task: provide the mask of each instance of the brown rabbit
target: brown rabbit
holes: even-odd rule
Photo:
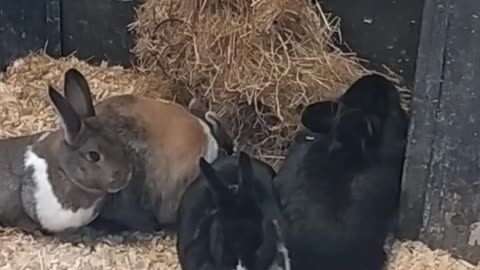
[[[151,231],[159,229],[161,225],[174,225],[176,221],[176,214],[180,199],[187,186],[199,175],[198,159],[203,156],[208,163],[216,160],[221,150],[215,136],[228,136],[228,132],[217,133],[223,126],[215,125],[214,130],[205,122],[180,105],[172,102],[131,95],[120,95],[103,100],[96,105],[97,116],[107,130],[115,134],[119,135],[124,144],[134,166],[132,182],[123,190],[118,193],[110,195],[94,227],[114,231],[126,229],[145,231]],[[78,71],[68,71],[76,74],[76,81],[83,81],[76,85],[82,87],[82,93],[90,91],[87,81]]]
[[[97,216],[107,194],[117,192],[127,185],[132,173],[125,151],[116,138],[105,132],[95,115],[90,93],[80,91],[76,76],[70,72],[65,74],[65,94],[69,97],[69,101],[50,86],[48,92],[49,99],[61,121],[61,129],[51,132],[43,132],[28,136],[0,140],[0,211],[0,225],[15,227],[31,232],[39,230],[52,233],[68,232],[88,224]]]

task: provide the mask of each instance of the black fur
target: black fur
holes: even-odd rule
[[[178,214],[178,220],[177,249],[181,265],[183,270],[212,269],[234,269],[240,259],[243,266],[250,270],[256,269],[260,270],[267,269],[272,263],[276,254],[276,242],[280,237],[274,228],[273,221],[282,222],[279,210],[272,194],[272,180],[275,173],[271,167],[261,161],[251,158],[242,152],[238,157],[229,156],[218,159],[211,165],[204,160],[200,159],[201,174],[187,189],[182,198]]]
[[[314,269],[337,270],[379,270],[383,268],[386,257],[383,246],[396,215],[398,207],[401,183],[401,175],[408,122],[405,112],[401,109],[398,93],[392,83],[380,75],[368,75],[357,80],[342,97],[335,101],[319,102],[309,105],[302,114],[302,120],[305,130],[298,134],[288,153],[287,157],[274,180],[274,185],[279,195],[281,208],[286,220],[286,242],[291,256],[292,270]]]

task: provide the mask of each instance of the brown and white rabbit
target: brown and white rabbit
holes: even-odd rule
[[[43,132],[32,135],[0,140],[0,226],[18,227],[29,232],[42,231],[52,233],[63,233],[79,228],[89,223],[96,217],[107,194],[117,192],[127,185],[131,176],[131,169],[125,151],[116,138],[105,131],[95,115],[90,93],[82,91],[76,76],[71,72],[65,74],[65,95],[69,97],[69,101],[50,86],[48,92],[49,99],[61,121],[61,129],[51,132]]]
[[[216,128],[222,129],[223,126],[210,127],[206,122],[192,114],[187,109],[176,103],[139,96],[131,95],[120,95],[105,99],[96,105],[97,116],[104,126],[113,133],[119,135],[124,144],[133,165],[133,180],[125,189],[115,194],[110,195],[93,227],[111,232],[121,230],[155,231],[162,226],[174,225],[176,221],[176,214],[180,199],[187,186],[199,175],[198,158],[203,157],[209,162],[215,161],[221,150],[214,133],[220,134]],[[83,88],[78,92],[90,92],[87,81],[78,71],[70,70],[81,83],[76,85]],[[222,136],[228,136],[225,131]]]

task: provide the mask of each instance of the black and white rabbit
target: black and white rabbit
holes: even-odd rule
[[[274,186],[279,198],[282,211],[286,220],[286,242],[290,254],[292,269],[365,270],[379,270],[383,268],[386,257],[383,247],[388,234],[395,220],[399,203],[400,188],[408,119],[400,104],[399,94],[392,83],[380,75],[368,75],[356,80],[339,100],[313,103],[306,108],[302,114],[302,123],[305,129],[299,133],[289,150],[286,159],[274,180]]]
[[[168,101],[133,95],[119,95],[104,99],[95,105],[97,116],[103,127],[113,134],[119,136],[133,166],[133,177],[129,185],[123,190],[108,197],[97,219],[91,224],[93,228],[112,233],[127,230],[150,232],[158,230],[165,226],[175,225],[178,205],[185,189],[199,174],[198,159],[203,156],[209,163],[216,160],[222,148],[217,141],[216,136],[228,136],[228,132],[224,131],[220,121],[216,121],[209,125],[202,119],[194,115],[181,105]],[[83,75],[75,69],[67,71],[75,75],[77,81],[81,81],[78,91],[89,93],[90,89],[87,81]],[[228,137],[225,141],[232,140]]]
[[[219,146],[222,151],[221,155],[232,155],[234,152],[234,145],[233,140],[225,127],[225,125],[219,116],[214,112],[210,110],[197,98],[192,98],[188,105],[188,109],[191,113],[204,121],[210,128],[213,131],[212,134],[218,143]]]
[[[288,264],[288,255],[285,251],[281,229],[282,218],[275,198],[272,191],[272,179],[275,174],[274,170],[267,164],[251,157],[241,151],[238,157],[230,156],[221,158],[211,164],[201,157],[200,162],[201,175],[189,186],[185,192],[180,205],[178,215],[177,248],[180,263],[183,270],[204,269],[247,269],[251,270],[286,269],[283,265]]]
[[[106,131],[99,122],[95,114],[90,93],[82,91],[77,85],[83,83],[77,80],[75,74],[65,73],[65,91],[68,100],[53,88],[49,87],[47,96],[61,121],[61,129],[51,132],[42,132],[32,135],[0,140],[0,211],[0,225],[20,228],[29,232],[68,233],[90,223],[98,214],[107,194],[118,192],[128,184],[132,173],[126,153],[117,138]]]

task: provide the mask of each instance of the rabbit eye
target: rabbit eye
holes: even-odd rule
[[[86,159],[92,162],[98,162],[100,159],[100,154],[98,152],[94,151],[89,151],[86,156]]]

